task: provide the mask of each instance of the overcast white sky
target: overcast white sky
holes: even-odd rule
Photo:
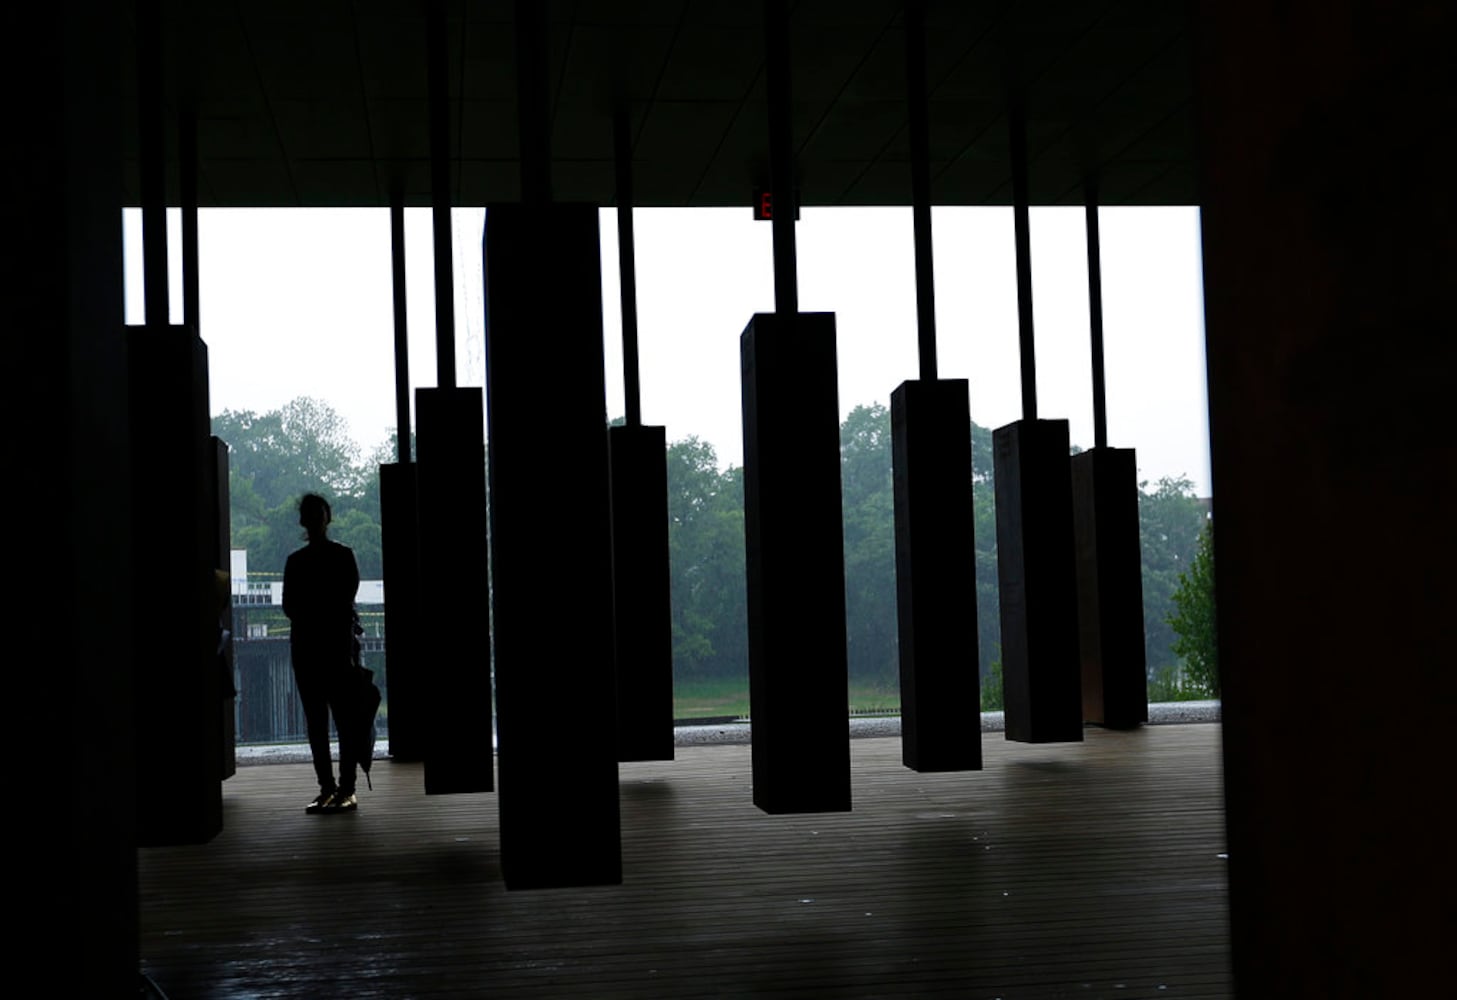
[[[298,395],[315,395],[342,413],[365,452],[386,438],[394,423],[393,323],[388,212],[382,209],[202,210],[199,221],[202,336],[209,346],[212,410],[272,410]],[[769,224],[737,209],[638,209],[635,215],[642,398],[644,422],[665,425],[670,442],[693,434],[714,444],[723,463],[742,462],[738,337],[751,315],[774,307]],[[1202,496],[1210,493],[1199,222],[1195,208],[1108,208],[1101,213],[1104,319],[1110,444],[1137,449],[1141,478],[1187,474]],[[885,403],[900,381],[918,376],[911,215],[907,208],[804,209],[798,231],[801,309],[837,313],[841,414],[858,404]],[[1012,214],[1009,208],[936,208],[934,218],[939,374],[970,380],[972,419],[991,428],[1021,417]],[[1078,208],[1033,208],[1031,218],[1039,416],[1070,419],[1072,441],[1090,447],[1093,439],[1084,215]],[[480,244],[482,209],[458,209],[454,212],[458,383],[483,386]],[[435,386],[433,264],[429,211],[406,211],[411,383]],[[608,414],[623,413],[615,212],[601,214]],[[139,211],[124,212],[128,324],[143,321]],[[181,318],[179,214],[170,212],[171,315]]]

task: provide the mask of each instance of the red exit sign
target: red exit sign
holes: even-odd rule
[[[754,219],[758,221],[771,221],[773,217],[774,200],[772,192],[766,189],[755,188],[753,195],[753,205]],[[797,221],[800,217],[798,199],[796,196],[794,210],[794,217]]]

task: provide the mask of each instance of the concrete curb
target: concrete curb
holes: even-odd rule
[[[717,721],[707,724],[679,724],[675,726],[675,746],[716,745],[742,745],[750,743],[751,725],[746,719],[731,722]],[[1149,704],[1149,725],[1204,723],[1220,722],[1222,705],[1218,700]],[[237,747],[236,758],[239,766],[278,763],[307,763],[311,759],[306,743],[293,744],[245,745]],[[852,717],[849,721],[850,738],[896,737],[900,735],[900,718],[896,716]],[[986,733],[1004,731],[1003,712],[981,713],[981,732]],[[374,759],[388,761],[387,740],[382,739]],[[331,749],[337,758],[337,743]]]

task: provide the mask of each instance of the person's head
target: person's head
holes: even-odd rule
[[[305,530],[311,540],[323,538],[332,517],[330,505],[325,498],[317,494],[311,493],[304,495],[299,502],[299,523]]]

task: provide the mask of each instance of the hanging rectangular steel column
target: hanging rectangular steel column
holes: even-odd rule
[[[416,390],[420,589],[417,676],[425,696],[424,782],[427,795],[493,791],[491,713],[490,632],[488,624],[487,543],[482,391],[477,388],[439,388]]]
[[[768,813],[843,811],[851,808],[843,542],[834,314],[827,313],[785,314],[756,314],[741,336],[744,449],[745,526],[752,735],[753,802]]]
[[[980,695],[975,581],[969,393],[967,380],[938,380],[937,373],[924,2],[911,0],[905,6],[907,94],[911,157],[913,230],[917,287],[919,381],[906,381],[893,392],[891,413],[903,763],[918,771],[981,769]]]
[[[1102,447],[1074,456],[1070,460],[1079,611],[1079,637],[1083,720],[1115,728],[1131,728],[1148,720],[1136,464],[1134,450]]]
[[[968,382],[964,380],[905,381],[891,395],[903,763],[916,771],[976,770],[982,767],[972,501],[972,477]]]
[[[1103,342],[1100,247],[1096,175],[1085,177],[1086,218],[1095,448],[1071,458],[1083,713],[1085,721],[1117,728],[1130,728],[1148,720],[1136,458],[1133,450],[1107,447],[1106,388]]]
[[[540,203],[489,207],[484,244],[486,288],[486,361],[489,413],[492,565],[499,737],[501,863],[507,889],[618,883],[621,877],[613,643],[611,534],[598,222],[596,206]]]
[[[418,619],[420,604],[419,527],[417,500],[417,474],[411,446],[406,270],[403,193],[398,183],[391,193],[390,205],[397,463],[380,465],[381,548],[385,594],[385,685],[388,707],[387,725],[390,757],[398,761],[423,759],[428,716],[424,706],[425,690],[420,681],[422,662]]]
[[[1009,111],[1023,419],[993,431],[1000,612],[1006,739],[1026,742],[1081,741],[1082,733],[1077,636],[1077,598],[1074,560],[1068,424],[1066,420],[1039,420],[1037,408],[1025,108],[1020,92],[1013,92]]]
[[[209,429],[207,347],[185,326],[131,328],[127,331],[133,486],[133,535],[139,554],[129,586],[135,601],[136,722],[138,846],[157,846],[206,843],[222,829],[222,802],[219,754],[223,739],[217,659],[215,556],[217,537],[211,485],[217,464]]]

